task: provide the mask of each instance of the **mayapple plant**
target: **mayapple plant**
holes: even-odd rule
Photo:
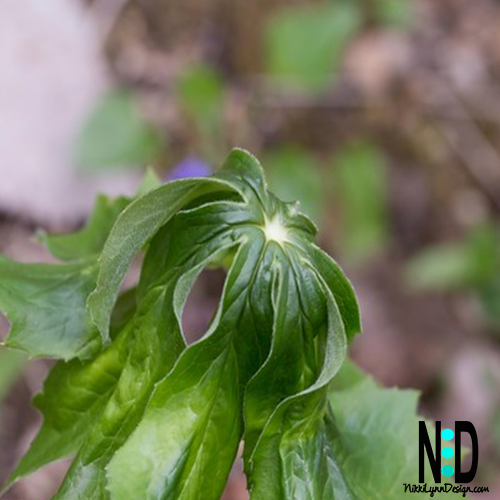
[[[416,478],[418,467],[416,439],[415,393],[382,389],[346,360],[347,345],[361,328],[354,290],[336,263],[314,243],[315,226],[294,204],[281,202],[267,188],[261,166],[253,156],[242,150],[233,150],[220,172],[211,177],[184,179],[160,185],[150,177],[134,199],[100,197],[86,227],[75,234],[43,236],[47,248],[62,264],[22,264],[0,257],[0,306],[12,325],[4,346],[25,350],[30,356],[58,359],[34,403],[45,417],[40,431],[6,483],[6,488],[46,464],[69,456],[74,459],[54,500],[219,500],[241,443],[251,500],[347,500],[400,499],[404,483]],[[218,309],[202,339],[188,346],[183,335],[181,321],[184,304],[199,274],[209,266],[225,267],[227,274]],[[123,292],[121,284],[134,258],[144,252],[139,284]]]

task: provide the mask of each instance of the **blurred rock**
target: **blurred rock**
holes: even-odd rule
[[[97,190],[114,194],[131,191],[136,182],[129,176],[85,176],[78,173],[72,160],[72,145],[84,120],[96,99],[106,87],[106,73],[100,50],[100,40],[90,14],[84,10],[83,4],[72,0],[52,0],[48,2],[33,0],[4,0],[0,7],[0,210],[38,222],[57,227],[86,215]]]

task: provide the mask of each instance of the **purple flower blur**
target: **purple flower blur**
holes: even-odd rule
[[[168,180],[173,180],[185,178],[200,177],[210,176],[212,172],[210,166],[205,162],[199,158],[194,156],[188,156],[178,163],[173,169],[168,176]]]

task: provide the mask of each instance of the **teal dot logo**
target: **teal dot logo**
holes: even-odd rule
[[[441,436],[443,440],[450,441],[454,436],[454,431],[448,428],[442,431]],[[450,465],[444,465],[441,470],[442,474],[446,477],[451,477],[454,473],[454,468]],[[445,459],[449,459],[453,457],[455,453],[453,448],[449,447],[445,447],[441,453]]]
[[[446,465],[442,467],[442,473],[445,477],[449,477],[453,475],[454,473],[454,469],[453,467],[449,465]]]
[[[441,435],[444,440],[448,441],[454,438],[454,431],[448,428],[442,431]]]

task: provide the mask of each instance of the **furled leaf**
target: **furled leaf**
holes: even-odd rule
[[[286,296],[285,303],[277,309],[273,348],[267,363],[259,373],[261,381],[256,377],[253,387],[249,385],[247,401],[248,418],[258,422],[256,415],[251,415],[252,403],[263,408],[262,399],[278,393],[279,389],[273,389],[274,383],[279,388],[285,379],[289,383],[294,377],[284,375],[286,365],[279,359],[290,357],[290,351],[300,352],[300,337],[305,342],[316,334],[324,340],[324,344],[307,371],[299,376],[294,390],[282,391],[281,401],[273,401],[269,406],[263,420],[265,424],[254,447],[247,456],[246,469],[250,484],[251,500],[258,500],[271,497],[277,500],[293,498],[311,500],[319,498],[332,499],[347,489],[344,478],[338,473],[335,455],[329,443],[326,417],[328,386],[345,359],[346,347],[346,338],[341,317],[332,295],[325,291],[325,286],[317,276],[318,287],[323,287],[323,308],[318,307],[318,299],[307,293],[307,300],[311,309],[308,315],[298,305],[304,302],[297,298],[293,299],[294,287],[285,282],[280,292]],[[297,339],[289,343],[287,336],[295,330]],[[314,313],[317,317],[315,322],[309,319]],[[318,319],[324,331],[318,331]],[[307,366],[307,363],[298,363],[294,366]],[[307,289],[302,283],[298,290]],[[287,324],[280,325],[281,317]]]
[[[342,271],[340,267],[333,259],[317,246],[311,245],[308,250],[312,265],[318,270],[326,285],[334,297],[341,315],[346,335],[350,342],[355,335],[361,331],[361,322],[359,308],[353,287]]]
[[[100,421],[84,443],[57,497],[58,500],[74,498],[106,498],[108,488],[105,476],[101,473],[138,423],[155,387],[156,383],[169,372],[185,345],[180,333],[180,318],[183,305],[197,276],[206,265],[228,246],[234,245],[234,240],[223,229],[222,219],[226,214],[230,221],[235,215],[235,207],[221,203],[195,208],[178,214],[151,242],[144,263],[145,272],[141,280],[137,297],[139,311],[132,323],[130,353],[114,394],[108,404]],[[186,238],[192,240],[190,246],[172,244],[162,231],[175,233],[181,242]],[[165,273],[158,273],[158,265],[164,262]],[[208,238],[200,245],[199,236],[204,234]],[[155,273],[147,272],[151,265],[155,267]]]
[[[108,467],[109,487],[112,497],[127,499],[141,497],[147,499],[167,498],[196,499],[202,490],[206,500],[219,498],[234,460],[241,436],[243,423],[241,411],[244,384],[254,370],[251,366],[258,358],[258,345],[249,343],[248,335],[256,336],[255,325],[258,319],[253,316],[253,307],[259,309],[263,306],[248,299],[257,272],[261,270],[258,262],[262,259],[263,242],[257,240],[249,248],[243,247],[237,255],[230,270],[217,322],[212,328],[213,332],[202,341],[190,347],[181,357],[174,370],[157,386],[144,417],[132,436],[116,454]],[[135,468],[138,460],[143,464],[140,471]],[[264,260],[262,267],[266,268],[270,264]]]
[[[171,368],[183,345],[176,332],[166,335],[168,327],[171,323],[171,317],[162,315],[165,305],[165,292],[161,290],[153,290],[138,307],[138,311],[130,326],[130,332],[128,336],[127,357],[113,394],[107,403],[101,416],[91,427],[55,499],[60,500],[88,499],[99,500],[108,498],[104,468],[117,449],[121,446],[140,419],[155,384],[163,374]]]
[[[110,317],[119,292],[119,288],[132,261],[141,249],[155,233],[173,217],[177,211],[205,195],[231,191],[231,187],[227,183],[211,178],[205,179],[185,179],[172,182],[148,193],[144,196],[136,200],[122,212],[111,232],[105,245],[99,261],[99,274],[96,288],[90,296],[88,301],[91,315],[105,341],[107,341]]]

